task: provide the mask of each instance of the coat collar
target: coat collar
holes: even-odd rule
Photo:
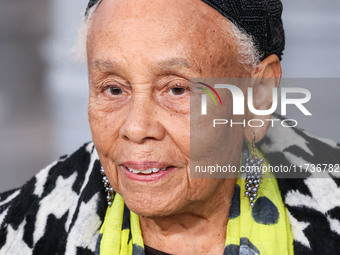
[[[340,238],[340,182],[339,175],[340,170],[338,167],[338,173],[331,174],[327,173],[320,178],[320,174],[314,172],[314,166],[321,164],[327,164],[322,167],[330,167],[340,163],[340,149],[339,145],[332,141],[315,137],[299,129],[293,128],[288,128],[278,127],[269,129],[265,138],[259,143],[259,147],[271,165],[283,165],[298,169],[307,167],[307,171],[303,174],[295,175],[301,178],[278,178],[278,183],[281,193],[283,201],[287,209],[291,225],[294,238],[294,248],[296,254],[340,254],[340,248],[339,244]]]

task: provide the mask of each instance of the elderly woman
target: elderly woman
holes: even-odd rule
[[[195,143],[195,156],[190,147],[194,134],[190,130],[190,120],[201,125],[197,132],[204,132],[205,122],[190,117],[190,97],[195,92],[190,78],[218,77],[264,79],[268,78],[272,82],[255,82],[253,86],[262,93],[254,93],[254,104],[259,109],[267,109],[271,102],[270,91],[277,86],[281,73],[280,61],[284,45],[284,37],[281,19],[282,4],[277,0],[246,1],[212,0],[152,1],[90,0],[86,14],[87,58],[89,78],[89,119],[94,143],[87,143],[71,156],[62,157],[44,169],[21,188],[0,194],[0,254],[141,254],[340,254],[340,194],[339,181],[328,178],[283,179],[265,178],[261,181],[261,175],[250,176],[245,180],[234,175],[227,178],[190,178],[190,170],[204,152],[207,158],[222,153]],[[248,164],[298,164],[303,160],[314,164],[322,157],[323,162],[339,162],[339,147],[316,139],[297,129],[277,127],[267,132],[269,122],[262,126],[238,126],[223,132],[215,132],[214,140],[224,140],[223,160],[240,169],[242,160]],[[229,117],[232,104],[229,93],[221,94],[222,109]],[[266,119],[270,116],[254,116],[247,111],[246,118]],[[244,140],[255,147],[244,146]],[[213,106],[210,102],[207,107],[210,112]]]

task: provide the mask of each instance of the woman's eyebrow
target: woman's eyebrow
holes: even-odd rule
[[[173,58],[161,61],[155,63],[154,68],[156,70],[160,72],[185,68],[186,69],[190,69],[193,67],[186,59],[182,58]],[[98,70],[104,72],[126,71],[126,67],[125,69],[124,66],[113,60],[95,60],[92,65],[90,65],[92,70],[93,69]]]
[[[115,73],[121,71],[125,71],[125,68],[117,62],[112,60],[96,60],[90,66],[92,70],[108,73]]]
[[[186,74],[190,73],[190,75],[199,74],[201,71],[197,66],[193,65],[184,58],[178,57],[157,62],[156,65],[155,63],[154,70],[155,72],[160,74],[161,75],[166,74],[170,74],[174,73],[179,74]]]
[[[188,63],[186,59],[182,58],[174,58],[170,59],[158,62],[156,65],[157,69],[162,70],[172,69],[177,68],[182,68],[191,69],[192,67],[193,66],[189,63]]]

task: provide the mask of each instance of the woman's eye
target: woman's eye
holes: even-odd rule
[[[176,88],[172,88],[169,90],[173,95],[178,96],[185,94],[187,90],[184,88],[178,87],[174,87]]]
[[[181,83],[176,83],[172,85],[168,85],[168,93],[169,93],[175,96],[181,96],[187,93],[188,91],[189,93],[189,87],[188,87],[180,82]]]
[[[110,87],[108,90],[111,95],[116,96],[120,95],[124,93],[124,91],[118,87]]]

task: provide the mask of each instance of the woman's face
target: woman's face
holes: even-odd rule
[[[193,204],[207,201],[226,181],[222,179],[190,179],[190,90],[189,79],[195,77],[232,77],[245,76],[244,72],[237,63],[237,55],[232,40],[226,40],[227,36],[219,24],[223,17],[203,2],[196,0],[194,6],[191,0],[179,1],[153,1],[151,6],[148,1],[108,1],[104,0],[95,12],[89,30],[87,45],[90,96],[89,101],[89,117],[94,143],[101,161],[112,187],[122,195],[128,207],[133,211],[141,215],[149,216],[166,215],[187,210]],[[221,134],[231,146],[224,153],[227,160],[232,164],[238,164],[243,136],[243,128],[236,128],[231,132]],[[231,101],[224,108],[230,108]]]

